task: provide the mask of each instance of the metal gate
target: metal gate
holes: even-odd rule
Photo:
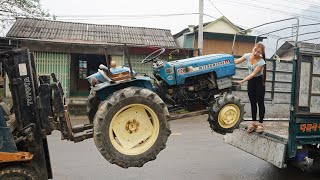
[[[50,75],[51,73],[55,73],[57,77],[58,80],[60,81],[65,93],[65,97],[69,97],[70,83],[70,65],[71,55],[67,53],[44,52],[43,52],[34,52],[36,67],[38,75]]]
[[[298,61],[298,72],[299,76],[297,78],[298,86],[298,90],[299,94],[297,94],[297,105],[296,114],[320,115],[320,57],[318,57],[307,55],[302,54],[300,57],[302,61]]]

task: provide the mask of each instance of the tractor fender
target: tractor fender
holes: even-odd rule
[[[106,100],[108,96],[121,89],[123,89],[129,87],[139,87],[148,89],[152,91],[154,91],[151,81],[150,77],[144,76],[137,76],[133,79],[125,80],[121,81],[117,81],[113,83],[107,82],[102,83],[98,84],[94,87],[92,87],[92,90],[96,91],[97,95],[100,100],[101,101]]]

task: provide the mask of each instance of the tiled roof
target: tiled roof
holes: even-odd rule
[[[90,44],[109,45],[121,45],[126,44],[129,46],[151,46],[171,48],[178,48],[170,31],[171,30],[141,27],[132,27],[116,25],[108,25],[90,24],[70,22],[55,21],[29,18],[18,18],[9,31],[6,36],[11,38],[41,41],[68,43]]]

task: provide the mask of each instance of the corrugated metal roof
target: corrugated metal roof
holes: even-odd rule
[[[141,27],[132,27],[116,25],[108,25],[90,24],[70,22],[55,21],[29,18],[18,18],[5,37],[20,39],[50,42],[71,43],[106,45],[113,45],[117,44],[119,45],[126,44],[129,46],[152,46],[172,48],[178,48],[170,31],[171,30]]]
[[[300,49],[300,50],[304,51],[302,50],[313,50],[315,52],[319,52],[320,50],[320,44],[311,43],[303,42],[298,42],[297,44]],[[293,48],[295,45],[295,41],[287,41],[283,44],[282,44],[280,48],[279,47],[276,53],[277,55],[281,56],[285,53],[291,50],[293,50]]]

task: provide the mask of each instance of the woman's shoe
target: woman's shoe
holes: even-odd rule
[[[256,129],[257,134],[258,133],[262,133],[264,131],[264,127],[262,123],[258,123]]]
[[[254,131],[256,127],[255,123],[253,123],[247,127],[247,132],[250,133]]]

